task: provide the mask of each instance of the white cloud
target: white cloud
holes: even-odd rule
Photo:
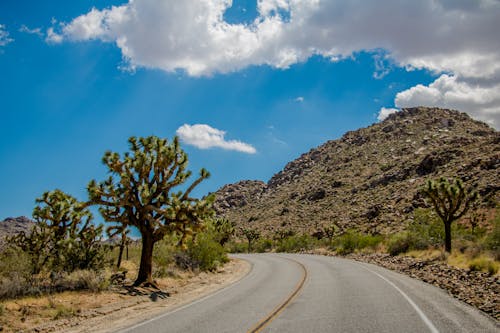
[[[294,101],[300,103],[304,102],[304,98],[305,97],[299,96],[295,98]]]
[[[5,25],[0,24],[0,47],[2,47],[14,41],[15,40],[9,37],[9,32],[5,30]]]
[[[377,118],[379,121],[383,121],[384,120],[391,114],[398,112],[399,110],[395,108],[388,108],[382,107],[379,113]]]
[[[47,43],[56,44],[61,43],[63,40],[63,36],[53,31],[55,30],[52,27],[47,29],[47,34],[45,40]]]
[[[41,37],[44,35],[41,29],[42,28],[34,28],[32,29],[25,25],[21,25],[20,29],[19,27],[19,32],[21,32],[29,34],[33,34]]]
[[[455,88],[464,83],[476,91],[466,96],[474,98],[476,92],[484,89],[499,94],[500,72],[500,19],[500,1],[488,0],[464,1],[438,0],[387,0],[383,1],[343,0],[257,0],[258,17],[250,24],[230,24],[224,21],[224,13],[232,4],[232,0],[211,0],[189,1],[167,0],[131,0],[126,4],[100,10],[95,8],[54,30],[48,30],[47,40],[51,42],[93,40],[115,43],[121,50],[123,57],[130,68],[142,67],[159,69],[169,72],[181,70],[192,76],[198,76],[235,71],[251,65],[266,65],[284,69],[298,62],[306,61],[312,55],[321,55],[333,61],[351,56],[355,52],[365,50],[384,53],[375,57],[375,78],[388,74],[388,64],[409,69],[422,68],[438,73],[446,73],[455,78]],[[499,104],[477,112],[483,114],[495,113]]]
[[[245,153],[253,154],[256,153],[256,149],[249,144],[241,142],[242,141],[232,140],[226,141],[224,137],[226,132],[212,127],[205,124],[199,124],[191,125],[185,124],[177,129],[176,134],[183,142],[201,149],[207,149],[216,147],[228,150],[233,150]]]
[[[426,68],[437,71],[452,71],[460,75],[490,76],[500,74],[500,42],[498,38],[500,5],[497,1],[485,0],[464,4],[442,0],[400,1],[381,1],[367,2],[359,0],[345,1],[291,0],[259,0],[257,4],[259,16],[252,24],[230,24],[224,21],[224,13],[232,4],[232,0],[183,1],[171,0],[135,0],[122,5],[100,10],[94,8],[89,12],[63,25],[61,33],[67,40],[79,40],[99,39],[108,42],[115,42],[132,65],[158,68],[168,71],[182,69],[193,75],[206,75],[215,72],[229,72],[251,65],[268,64],[282,69],[316,54],[334,58],[351,56],[354,51],[383,49],[401,65],[417,68]],[[281,17],[284,11],[289,17]]]
[[[398,93],[396,96],[395,103],[398,108],[425,105],[429,105],[460,110],[468,113],[475,118],[486,122],[497,128],[500,128],[500,83],[496,83],[489,85],[480,85],[470,80],[461,80],[458,75],[452,76],[444,74],[428,86],[419,85]]]

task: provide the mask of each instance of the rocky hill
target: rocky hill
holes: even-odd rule
[[[218,214],[236,222],[238,226],[256,228],[267,234],[271,234],[277,230],[288,229],[312,234],[323,226],[335,223],[342,229],[355,228],[366,232],[386,234],[402,230],[415,209],[425,205],[418,191],[427,179],[441,177],[460,177],[468,186],[475,186],[482,196],[483,204],[493,206],[499,199],[500,134],[486,124],[471,119],[467,114],[452,110],[419,107],[405,109],[388,117],[385,121],[355,131],[347,132],[341,139],[329,141],[287,164],[283,170],[276,174],[266,183],[259,181],[243,181],[223,187],[217,191],[215,207]]]
[[[19,233],[22,231],[29,232],[34,225],[34,222],[30,219],[26,217],[22,216],[23,217],[19,217],[13,218],[14,217],[9,217],[2,221],[0,221],[0,250],[5,244],[5,238]]]

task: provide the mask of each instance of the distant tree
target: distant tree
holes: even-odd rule
[[[335,235],[339,233],[340,230],[343,230],[334,222],[326,226],[324,226],[322,230],[326,238],[331,242],[332,242]]]
[[[69,272],[79,269],[97,269],[103,266],[104,249],[101,242],[102,226],[96,226],[91,223],[92,215],[85,203],[79,202],[73,197],[59,190],[45,192],[40,198],[36,199],[37,205],[33,212],[33,217],[36,223],[30,234],[21,233],[9,239],[10,242],[29,254],[32,259],[33,273],[38,274],[44,266],[52,270],[61,270]]]
[[[279,229],[277,230],[276,230],[273,236],[273,239],[276,241],[282,240],[289,237],[295,236],[296,233],[293,230],[289,229]]]
[[[451,226],[453,222],[465,215],[470,208],[474,201],[478,200],[478,193],[470,189],[465,189],[461,180],[457,179],[450,183],[446,178],[441,178],[435,181],[428,180],[426,184],[422,189],[422,193],[429,199],[434,209],[444,224],[445,230],[445,252],[451,252],[452,247],[451,242]]]
[[[120,237],[119,250],[116,267],[120,268],[125,247],[127,247],[127,253],[128,253],[128,249],[129,239],[128,234],[130,233],[130,229],[128,229],[126,225],[122,224],[117,224],[119,225],[114,225],[107,228],[106,231],[109,238],[113,238],[118,236]],[[128,259],[128,254],[127,255],[127,261]]]
[[[251,251],[253,242],[259,239],[260,237],[260,233],[258,230],[252,229],[242,229],[242,232],[243,234],[246,238],[248,242],[248,251]]]
[[[142,239],[142,250],[139,270],[135,285],[145,284],[154,286],[152,278],[152,261],[154,244],[162,239],[168,234],[178,234],[182,243],[190,237],[204,228],[204,222],[213,216],[214,212],[212,208],[213,196],[209,196],[203,199],[197,199],[190,197],[192,190],[210,175],[205,169],[201,169],[199,177],[188,187],[183,191],[174,192],[172,191],[185,183],[191,175],[191,171],[186,171],[188,161],[187,154],[181,149],[177,136],[170,143],[165,139],[152,136],[143,138],[130,137],[129,141],[130,151],[121,156],[117,153],[107,151],[102,159],[112,175],[108,179],[99,183],[93,180],[87,185],[91,204],[100,205],[100,212],[106,221],[120,223],[125,227],[134,226],[140,231]]]

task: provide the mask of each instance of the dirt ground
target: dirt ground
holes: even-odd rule
[[[247,274],[250,270],[250,266],[246,261],[233,259],[215,273],[199,273],[185,272],[174,277],[156,280],[162,292],[153,289],[143,288],[115,288],[111,290],[97,293],[85,292],[70,292],[34,298],[27,298],[0,303],[0,332],[7,332],[109,332],[130,326],[181,306],[208,295],[237,281]]]

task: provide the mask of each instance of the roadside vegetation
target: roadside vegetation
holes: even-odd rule
[[[239,236],[225,245],[229,252],[323,252],[344,255],[355,253],[387,253],[393,256],[405,255],[425,260],[441,260],[452,266],[472,271],[479,271],[494,275],[499,273],[500,265],[500,208],[490,208],[477,205],[478,196],[472,189],[465,189],[459,180],[450,181],[441,178],[427,183],[422,192],[429,200],[429,208],[418,208],[409,216],[405,230],[399,233],[388,235],[362,233],[354,229],[343,230],[333,223],[311,234],[298,234],[291,230],[285,229],[276,230],[271,237],[262,236],[257,230],[243,229],[239,231]]]
[[[54,320],[73,316],[81,310],[64,304],[57,304],[50,300],[70,292],[100,292],[117,291],[133,287],[149,287],[159,289],[162,279],[181,278],[186,272],[215,271],[229,260],[225,246],[234,233],[234,226],[227,220],[215,218],[212,207],[213,197],[209,196],[199,199],[191,197],[191,191],[210,175],[204,168],[191,184],[186,184],[192,173],[187,170],[187,155],[180,147],[177,137],[170,142],[156,137],[138,138],[129,138],[130,151],[122,155],[108,151],[102,160],[112,175],[102,182],[91,181],[88,186],[89,200],[82,202],[60,190],[48,191],[36,200],[33,218],[36,223],[30,232],[21,233],[7,239],[7,245],[0,253],[0,331],[4,329],[4,320],[13,314],[8,304],[24,304],[17,309],[22,323],[33,313],[31,304],[43,303],[44,315]],[[97,206],[108,227],[93,222],[92,206]],[[130,237],[131,228],[138,230],[142,237],[135,240]],[[105,231],[109,239],[104,241]]]

